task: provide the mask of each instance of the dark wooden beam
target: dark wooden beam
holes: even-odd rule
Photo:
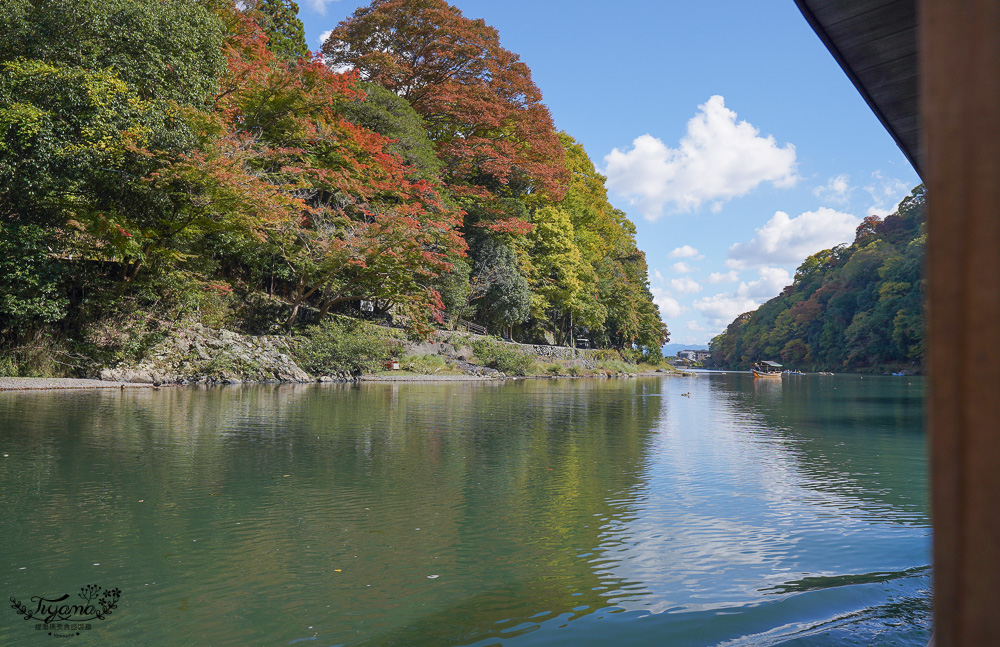
[[[929,335],[929,416],[933,496],[936,647],[977,647],[1000,644],[1000,395],[997,391],[1000,372],[1000,4],[994,0],[920,0],[921,109],[925,144],[928,223]]]

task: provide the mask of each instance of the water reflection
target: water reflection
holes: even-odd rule
[[[3,590],[26,597],[42,592],[73,591],[92,581],[123,589],[122,611],[76,644],[203,644],[206,636],[225,644],[287,644],[300,640],[329,645],[606,644],[608,635],[625,632],[639,644],[712,645],[759,633],[775,644],[845,627],[872,636],[892,621],[916,626],[890,634],[901,643],[924,635],[928,538],[923,463],[919,422],[911,410],[921,396],[893,383],[881,390],[856,391],[845,381],[831,388],[805,380],[759,387],[737,375],[686,379],[523,381],[505,384],[367,384],[0,394],[0,428],[7,458],[0,464],[0,491],[13,516],[0,533],[4,543]],[[40,637],[18,626],[2,626],[0,644],[28,644]]]

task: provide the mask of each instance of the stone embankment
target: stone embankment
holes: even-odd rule
[[[291,341],[288,337],[276,335],[266,336],[241,335],[227,330],[217,330],[196,324],[182,330],[174,330],[171,335],[150,350],[144,360],[137,364],[102,369],[99,373],[100,380],[136,383],[230,383],[253,382],[311,382],[315,379],[297,365],[291,355]]]

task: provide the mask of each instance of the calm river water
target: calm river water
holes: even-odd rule
[[[0,620],[0,645],[141,646],[609,646],[926,645],[930,622],[930,533],[922,420],[923,382],[918,378],[807,376],[762,384],[743,374],[707,374],[694,378],[614,380],[532,380],[503,383],[396,383],[0,393],[0,589],[8,606],[36,613],[39,597],[85,606],[77,594],[86,585],[121,591],[117,606],[105,619],[25,620],[11,607]]]

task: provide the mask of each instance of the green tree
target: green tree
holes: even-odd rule
[[[51,64],[43,61],[25,59],[0,63],[0,210],[34,221],[62,225],[71,213],[86,219],[102,208],[108,183],[122,183],[120,172],[130,146],[144,143],[150,131],[144,122],[148,105],[111,71],[90,72],[79,68]]]
[[[124,81],[143,99],[166,99],[191,104],[202,104],[213,92],[224,64],[221,47],[225,31],[222,20],[203,3],[186,0],[160,0],[153,2],[142,0],[0,0],[0,61],[23,59],[41,60],[56,66],[74,67],[89,70],[109,70]]]
[[[474,260],[470,299],[477,308],[477,320],[493,329],[503,329],[508,335],[512,326],[527,321],[530,315],[531,292],[517,255],[510,244],[497,237],[484,234],[470,239],[471,253]]]
[[[401,157],[416,170],[416,176],[425,179],[437,179],[443,167],[443,163],[436,156],[433,144],[429,138],[424,120],[410,105],[405,99],[374,83],[360,82],[358,87],[363,93],[343,107],[343,114],[346,119],[369,130],[376,132],[393,141],[387,148]]]
[[[581,309],[584,286],[580,279],[582,257],[576,245],[574,228],[567,213],[558,207],[549,206],[538,210],[533,216],[534,228],[526,238],[532,265],[533,301],[532,305],[533,315],[536,319],[546,319],[550,310],[555,319],[556,343],[563,344],[573,324],[573,318]]]

